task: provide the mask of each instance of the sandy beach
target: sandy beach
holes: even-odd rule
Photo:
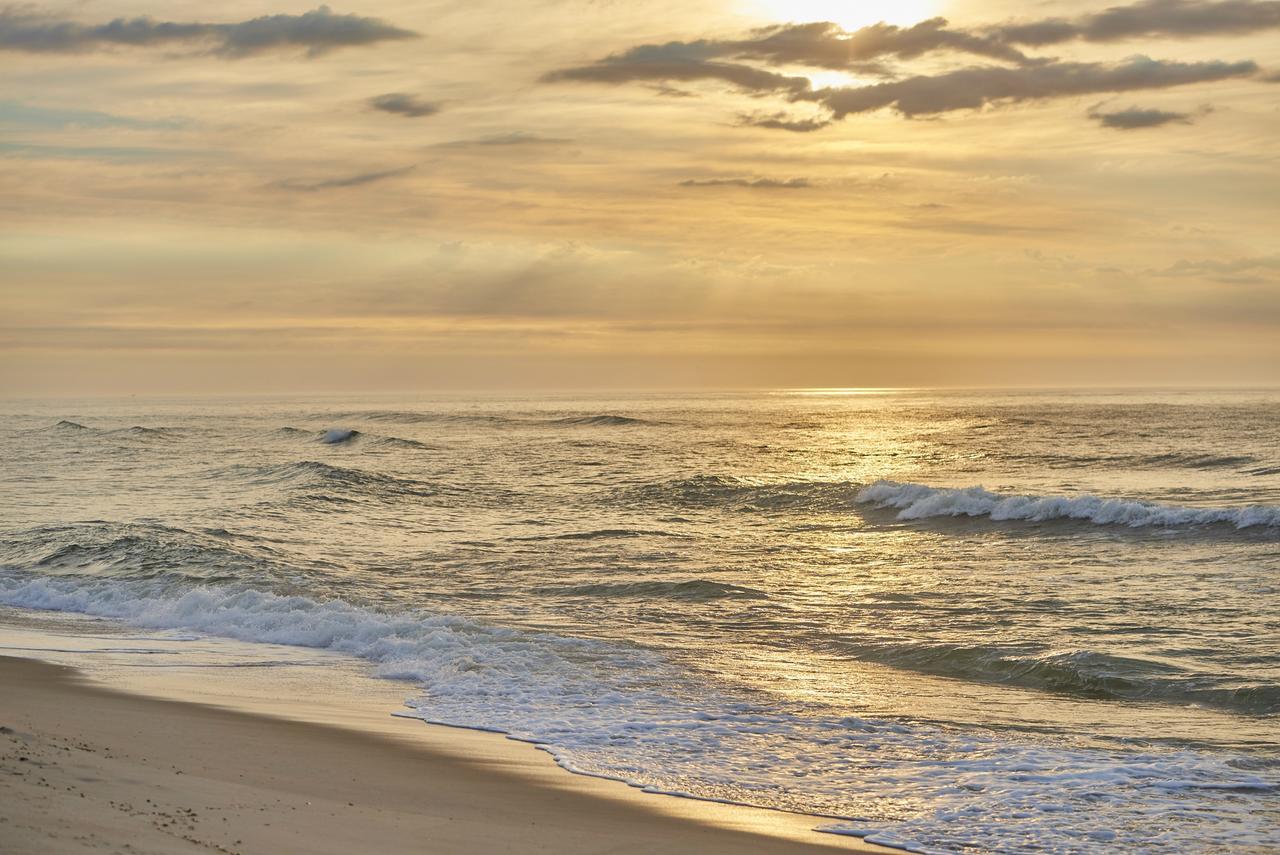
[[[94,852],[380,853],[391,852],[637,853],[641,852],[794,853],[841,850],[888,851],[853,840],[807,832],[813,819],[644,794],[615,783],[568,775],[529,746],[493,747],[493,736],[456,731],[458,752],[446,753],[409,732],[445,730],[405,721],[405,735],[382,734],[119,692],[94,685],[73,669],[28,659],[0,657],[0,849],[7,853]],[[489,745],[468,759],[463,752]],[[529,755],[514,765],[507,757]]]

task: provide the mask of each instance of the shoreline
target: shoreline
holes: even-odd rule
[[[569,773],[544,751],[497,734],[429,724],[391,714],[390,697],[404,698],[403,686],[389,682],[372,696],[300,697],[282,689],[274,668],[126,668],[110,673],[112,686],[91,670],[46,661],[74,651],[11,644],[0,658],[0,745],[0,849],[10,854],[61,851],[198,852],[490,852],[634,853],[655,851],[725,853],[899,852],[855,838],[813,831],[823,818],[651,793],[614,781]],[[59,638],[46,632],[5,625],[6,641]],[[303,676],[315,690],[335,685],[333,679]]]

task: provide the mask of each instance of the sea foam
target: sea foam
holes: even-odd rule
[[[980,486],[957,489],[931,487],[919,484],[880,480],[862,489],[857,495],[857,502],[898,510],[897,519],[905,520],[961,516],[986,517],[996,521],[1016,520],[1043,521],[1060,519],[1085,521],[1105,525],[1122,525],[1131,527],[1229,525],[1238,529],[1280,526],[1280,507],[1258,505],[1232,508],[1200,508],[1118,499],[1109,499],[1086,495],[1077,497],[1024,495],[995,493]]]
[[[423,692],[408,703],[414,716],[430,722],[501,732],[544,749],[569,771],[613,779],[656,792],[819,813],[838,820],[822,828],[920,852],[989,851],[1093,852],[1102,845],[1156,852],[1183,852],[1189,834],[1207,849],[1259,849],[1280,845],[1272,830],[1249,819],[1262,799],[1271,799],[1280,788],[1272,768],[1248,771],[1247,761],[1188,748],[1109,750],[968,730],[839,714],[826,708],[781,700],[765,705],[726,686],[715,689],[653,652],[630,645],[498,627],[455,616],[418,612],[386,613],[338,600],[326,601],[231,586],[197,586],[160,579],[131,581],[49,576],[0,570],[0,604],[110,616],[150,629],[191,630],[235,639],[329,649],[368,660],[379,676],[413,681]]]

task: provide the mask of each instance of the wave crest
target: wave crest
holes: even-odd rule
[[[1229,525],[1238,529],[1280,526],[1280,507],[1258,505],[1233,508],[1198,508],[1132,500],[1108,499],[1088,495],[1076,497],[999,494],[978,486],[963,488],[936,488],[925,485],[882,480],[863,488],[857,495],[856,501],[882,508],[898,509],[897,519],[916,520],[937,517],[987,517],[995,521],[1022,520],[1028,521],[1077,520],[1099,524],[1135,527]]]

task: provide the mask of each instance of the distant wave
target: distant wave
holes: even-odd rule
[[[1168,526],[1230,525],[1238,529],[1280,526],[1280,507],[1258,505],[1233,508],[1199,508],[1117,499],[1107,499],[1087,495],[1076,497],[998,494],[979,486],[960,489],[935,488],[924,485],[881,480],[861,490],[857,495],[857,502],[884,508],[898,508],[897,518],[903,520],[961,516],[986,517],[996,521],[1014,520],[1041,521],[1060,519],[1079,520],[1105,525],[1122,525],[1132,527]]]
[[[367,433],[356,429],[336,428],[320,431],[305,430],[292,427],[282,427],[276,433],[282,436],[292,437],[329,445],[342,445],[359,443],[374,448],[427,449],[432,448],[425,443],[411,439]]]
[[[835,512],[855,509],[859,486],[849,482],[805,481],[768,482],[757,479],[715,475],[699,475],[665,482],[639,485],[621,490],[617,495],[624,502],[657,502],[686,507],[719,507],[740,511],[768,512],[797,509],[819,512]]]
[[[239,465],[211,471],[210,478],[235,477],[261,484],[279,484],[326,489],[326,493],[317,497],[340,501],[360,494],[376,498],[396,498],[406,496],[431,496],[438,492],[436,487],[420,480],[393,476],[356,468],[339,466],[317,461],[301,461],[292,463],[257,466]]]
[[[647,424],[646,420],[642,419],[610,414],[563,417],[550,420],[550,424],[569,426],[623,426]]]
[[[1272,683],[1233,686],[1213,685],[1210,679],[1161,662],[1086,650],[1032,653],[1007,648],[957,644],[904,642],[872,643],[858,641],[833,645],[860,658],[914,671],[967,680],[1000,683],[1094,699],[1156,701],[1164,703],[1195,704],[1250,715],[1280,714],[1280,685]]]
[[[520,537],[513,539],[524,541],[579,540],[615,539],[652,536],[657,537],[673,537],[672,533],[659,530],[631,529],[598,529],[585,531]]]
[[[339,429],[335,428],[326,431],[318,437],[320,442],[326,444],[339,444],[349,442],[353,440],[361,435],[360,431],[352,429]]]
[[[654,580],[618,583],[601,583],[541,589],[543,593],[561,596],[600,598],[631,598],[656,601],[667,599],[698,601],[721,599],[767,599],[767,594],[757,589],[702,579],[678,581],[664,581]]]
[[[63,419],[45,428],[38,429],[39,432],[48,432],[61,433],[70,436],[77,436],[103,438],[129,438],[144,439],[161,438],[171,435],[174,431],[169,428],[135,425],[125,428],[105,428],[93,427],[69,420]]]
[[[608,413],[550,417],[504,415],[475,412],[469,413],[394,411],[354,411],[336,414],[336,418],[404,424],[472,424],[499,427],[542,426],[560,426],[611,427],[641,425],[654,423],[644,419]],[[322,414],[328,419],[335,414]]]

